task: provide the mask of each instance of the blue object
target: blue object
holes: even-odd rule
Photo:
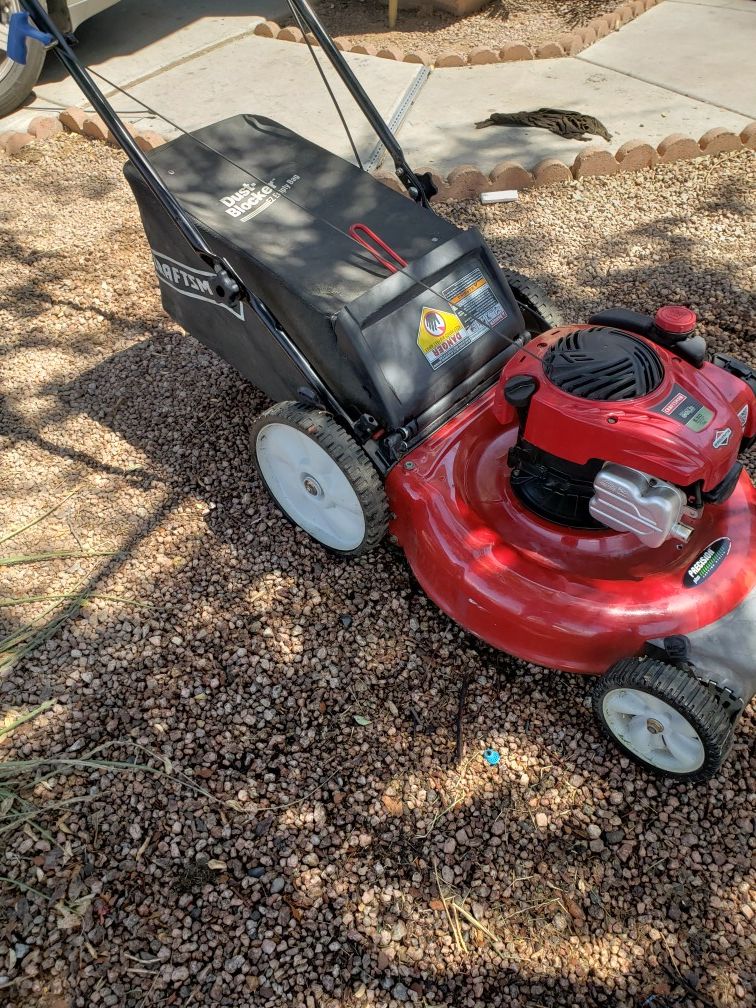
[[[488,764],[492,766],[496,766],[500,761],[500,756],[499,752],[493,749],[489,748],[483,752],[483,758]]]
[[[38,41],[47,46],[51,45],[54,41],[53,35],[39,31],[31,22],[29,14],[25,12],[16,12],[10,15],[9,23],[7,55],[13,61],[21,65],[26,65],[27,59],[27,51],[26,40],[30,39]]]

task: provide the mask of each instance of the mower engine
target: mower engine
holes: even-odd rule
[[[756,378],[738,374],[738,363],[727,357],[716,364],[703,361],[705,343],[693,334],[696,318],[690,310],[667,305],[653,319],[624,312],[620,321],[635,323],[635,333],[603,323],[556,329],[533,341],[504,368],[494,408],[502,424],[519,423],[519,436],[509,455],[513,489],[528,509],[555,523],[579,529],[605,528],[634,534],[646,546],[656,548],[671,539],[687,542],[706,505],[724,503],[733,493],[743,468],[737,457],[756,436]]]
[[[722,763],[732,743],[737,721],[756,691],[756,490],[737,457],[756,440],[756,371],[726,354],[708,356],[705,341],[695,333],[696,315],[686,307],[666,306],[652,316],[621,310],[602,311],[583,325],[559,326],[534,337],[507,361],[497,383],[412,451],[387,477],[395,534],[427,594],[462,625],[494,647],[538,664],[598,675],[592,707],[603,732],[629,756],[653,772],[691,781],[708,780]]]

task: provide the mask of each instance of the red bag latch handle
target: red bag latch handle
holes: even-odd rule
[[[392,274],[398,271],[397,266],[407,267],[407,261],[403,258],[368,227],[361,223],[354,223],[349,229],[349,235],[364,248],[385,268]],[[393,262],[383,258],[380,252],[369,243],[372,242],[390,257]]]

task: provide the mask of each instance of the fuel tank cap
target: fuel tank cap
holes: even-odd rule
[[[687,335],[693,331],[697,322],[697,314],[685,306],[677,305],[664,305],[657,310],[654,320],[656,327],[663,332],[673,335]]]

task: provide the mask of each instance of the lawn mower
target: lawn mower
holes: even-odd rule
[[[648,314],[609,308],[580,323],[566,323],[534,282],[501,267],[477,230],[461,230],[432,212],[432,177],[413,172],[396,140],[306,0],[289,0],[299,26],[315,39],[385,146],[406,195],[388,188],[360,169],[260,114],[239,115],[182,135],[145,157],[37,0],[21,0],[27,13],[15,15],[9,49],[21,59],[29,31],[53,48],[128,156],[125,174],[135,196],[153,256],[164,308],[181,326],[231,364],[275,403],[254,422],[250,444],[260,480],[281,512],[327,550],[343,558],[373,550],[387,536],[400,545],[420,586],[445,614],[483,642],[528,662],[597,676],[592,705],[601,729],[623,752],[656,774],[691,781],[707,780],[718,770],[730,747],[738,718],[756,691],[756,493],[740,458],[756,441],[756,372],[727,353],[709,354],[691,309],[677,305],[650,306]]]

